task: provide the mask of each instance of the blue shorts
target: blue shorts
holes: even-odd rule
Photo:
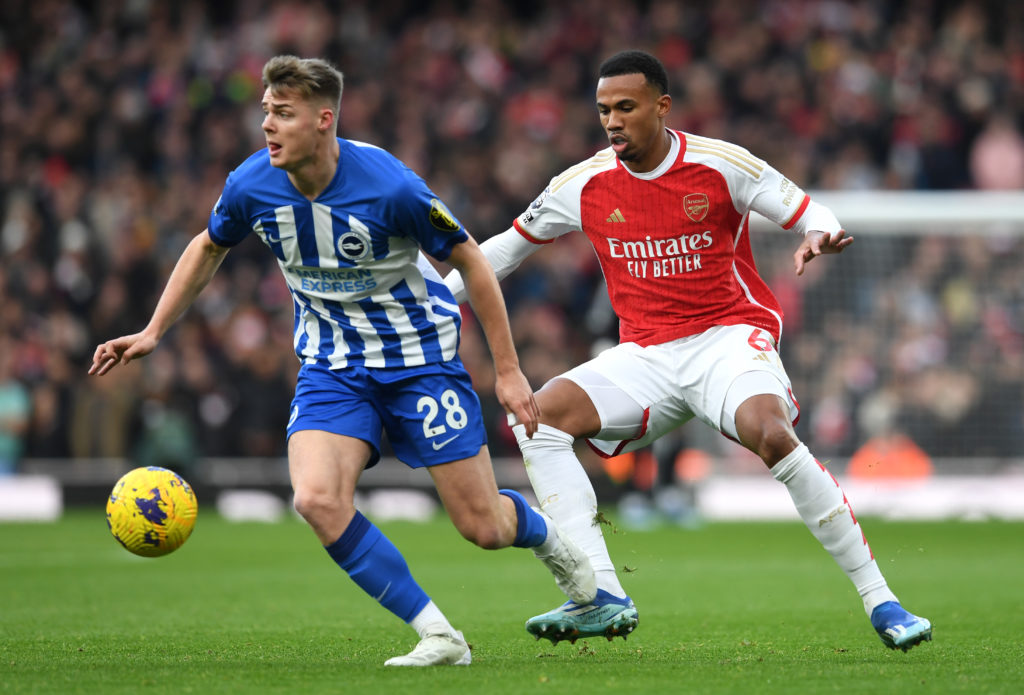
[[[417,468],[474,457],[487,442],[480,403],[464,365],[457,359],[449,362],[410,368],[371,369],[356,366],[333,371],[319,364],[305,364],[300,368],[287,431],[288,437],[301,430],[320,430],[361,439],[372,447],[368,468],[380,460],[381,433],[385,432],[397,457],[411,467]]]

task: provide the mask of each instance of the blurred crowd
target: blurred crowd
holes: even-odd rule
[[[206,291],[153,355],[99,379],[85,376],[96,343],[143,328],[175,260],[193,235],[203,230],[229,170],[262,145],[260,67],[278,52],[329,58],[346,74],[339,134],[389,149],[425,178],[479,241],[505,229],[555,174],[606,146],[593,104],[596,68],[611,53],[636,46],[657,54],[668,68],[674,103],[670,126],[742,144],[807,189],[1023,189],[1024,180],[1024,5],[1000,0],[782,0],[648,1],[348,0],[340,4],[304,0],[5,0],[0,11],[0,472],[26,457],[118,457],[186,468],[199,456],[280,456],[297,362],[291,348],[292,306],[275,262],[254,238],[234,249]],[[788,311],[782,351],[804,414],[798,428],[819,457],[850,457],[865,440],[898,431],[935,456],[1019,456],[1024,448],[1024,243],[1016,236],[861,238],[849,254],[814,265],[798,280],[788,266],[797,240],[781,231],[755,240],[763,272]],[[532,257],[503,285],[524,370],[536,388],[617,335],[604,299],[601,272],[584,236],[575,233]],[[484,401],[495,455],[518,452],[494,397],[490,357],[469,314],[461,351]]]

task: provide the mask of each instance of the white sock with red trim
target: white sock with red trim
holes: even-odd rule
[[[600,524],[597,520],[597,500],[591,481],[573,450],[574,438],[567,433],[542,423],[532,438],[527,438],[523,424],[512,427],[523,455],[526,470],[541,508],[588,555],[595,571],[598,588],[621,598],[626,595],[618,579],[607,549]]]
[[[853,583],[861,597],[868,616],[879,603],[898,600],[889,588],[879,569],[862,530],[844,493],[831,473],[814,458],[804,444],[801,444],[771,469],[772,475],[786,486],[799,514],[810,531],[822,544]]]

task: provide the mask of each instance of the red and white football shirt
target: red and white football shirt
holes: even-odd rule
[[[747,324],[764,329],[778,341],[782,331],[782,312],[778,302],[757,272],[749,241],[748,215],[752,209],[785,228],[803,231],[801,220],[811,201],[804,191],[747,150],[727,142],[670,130],[674,143],[664,162],[653,171],[637,175],[622,165],[610,147],[555,177],[537,200],[513,222],[516,230],[531,243],[544,244],[577,229],[588,235],[596,251],[606,279],[613,308],[620,319],[620,341],[648,346],[699,333],[715,325]],[[829,212],[828,223],[814,228],[834,234],[840,225]]]

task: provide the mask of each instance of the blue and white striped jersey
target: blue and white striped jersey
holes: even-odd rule
[[[339,138],[340,154],[336,174],[326,189],[312,202],[299,193],[282,170],[271,166],[266,149],[256,152],[229,175],[222,194],[210,216],[208,231],[215,244],[233,246],[254,231],[276,256],[294,301],[294,348],[300,360],[337,369],[352,366],[379,368],[410,367],[448,361],[457,356],[461,318],[455,299],[419,249],[442,261],[448,257],[454,244],[467,240],[466,230],[419,177],[391,154],[375,146]]]

